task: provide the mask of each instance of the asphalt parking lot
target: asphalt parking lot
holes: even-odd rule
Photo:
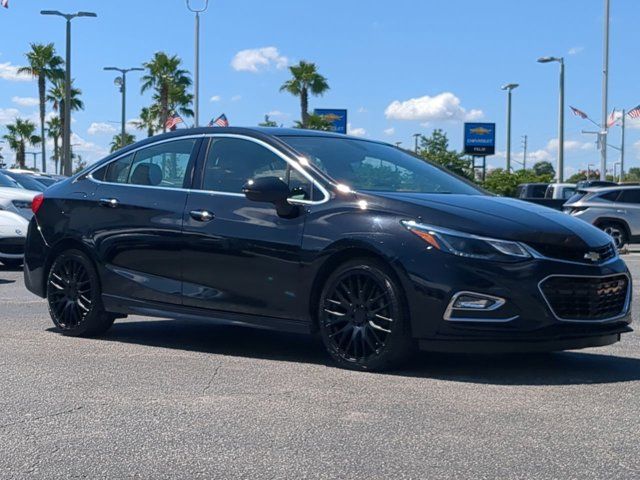
[[[0,478],[581,478],[640,478],[640,333],[627,334],[619,344],[604,348],[545,355],[481,356],[422,354],[407,369],[387,374],[366,374],[340,370],[329,364],[320,343],[313,338],[192,322],[177,322],[134,317],[117,322],[105,338],[88,340],[62,337],[52,330],[45,302],[24,290],[21,271],[0,270]],[[625,255],[636,283],[640,285],[640,253]],[[633,298],[637,325],[638,290]]]

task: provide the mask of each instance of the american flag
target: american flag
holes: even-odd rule
[[[168,117],[165,123],[165,127],[170,130],[172,131],[176,129],[177,125],[183,122],[182,118],[177,114],[173,114]]]
[[[575,115],[580,117],[583,119],[587,119],[588,117],[588,115],[584,112],[572,106],[570,106],[570,108],[574,114]]]
[[[629,111],[628,113],[629,117],[634,118],[640,118],[640,105],[637,106]]]
[[[0,3],[1,6],[8,9],[9,7],[9,0],[1,0]]]
[[[609,128],[617,124],[618,121],[620,116],[618,114],[615,109],[614,109],[609,116],[607,122],[607,127]]]
[[[228,127],[229,123],[227,118],[225,114],[223,112],[223,114],[216,118],[211,120],[208,125],[210,127]]]

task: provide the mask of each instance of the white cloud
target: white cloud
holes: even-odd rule
[[[385,109],[385,114],[388,119],[407,120],[416,120],[428,122],[435,121],[470,121],[477,120],[483,117],[483,111],[475,109],[468,111],[464,108],[460,106],[460,99],[451,92],[444,92],[432,97],[428,96],[413,98],[403,101],[395,100]]]
[[[71,133],[71,144],[74,152],[82,155],[84,160],[85,160],[90,164],[107,155],[109,152],[108,148],[96,144],[85,140],[75,133]]]
[[[272,46],[254,49],[248,49],[240,51],[233,57],[231,65],[235,71],[245,71],[257,73],[274,65],[278,70],[284,68],[288,65],[288,61],[287,57],[281,55],[276,47]]]
[[[391,136],[395,134],[395,128],[393,127],[391,127],[384,130],[384,134],[388,136]]]
[[[19,110],[12,108],[0,108],[0,125],[5,125],[14,121],[20,114]]]
[[[33,97],[23,97],[13,96],[11,100],[14,103],[21,106],[30,107],[39,105],[39,101],[37,98]]]
[[[580,53],[584,50],[584,47],[582,46],[576,46],[569,49],[568,52],[569,55],[576,55]]]
[[[591,150],[595,149],[595,144],[592,142],[585,142],[573,140],[564,140],[564,151]],[[554,152],[558,150],[559,140],[555,138],[548,141],[546,149],[550,152]]]
[[[215,95],[210,98],[210,102],[218,102],[222,99],[220,95]]]
[[[235,95],[231,97],[231,101],[233,102],[238,101],[242,99],[242,96],[240,95]]]
[[[108,123],[100,122],[92,122],[86,132],[90,135],[113,134],[118,130],[114,126]]]
[[[362,137],[367,135],[366,129],[362,128],[354,127],[349,123],[348,122],[347,129],[347,134],[355,136],[359,136]]]
[[[269,112],[266,114],[270,117],[288,117],[290,114],[285,113],[278,110],[273,110]]]
[[[362,106],[358,108],[357,112],[360,113],[367,113],[368,111],[368,109],[363,106]]]
[[[4,63],[0,63],[0,79],[12,81],[33,81],[33,76],[26,74],[19,74],[18,71],[19,67],[11,64],[9,61]]]

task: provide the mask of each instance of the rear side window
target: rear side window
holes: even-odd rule
[[[597,196],[597,199],[613,202],[617,201],[619,194],[620,196],[620,191],[611,191]]]
[[[623,203],[631,203],[640,204],[640,189],[632,189],[630,190],[623,190],[620,192],[620,196],[617,201]]]

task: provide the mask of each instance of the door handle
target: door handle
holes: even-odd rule
[[[207,222],[213,220],[215,216],[214,214],[206,210],[194,210],[190,211],[190,216],[194,219],[201,222]]]
[[[119,201],[115,198],[103,198],[99,200],[99,205],[105,207],[115,208],[119,205]]]

